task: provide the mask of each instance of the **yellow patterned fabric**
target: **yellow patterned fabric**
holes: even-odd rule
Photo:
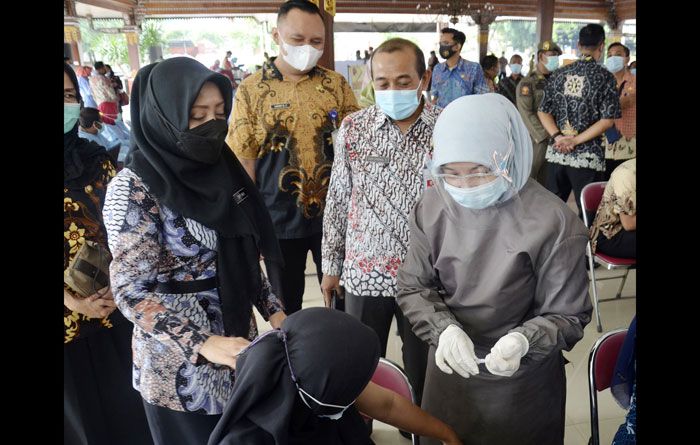
[[[590,234],[593,252],[596,251],[598,237],[601,232],[606,238],[610,239],[623,229],[620,217],[621,212],[631,216],[636,214],[636,157],[623,163],[614,170],[607,184],[600,204],[590,230]]]
[[[320,232],[320,224],[310,224],[311,220],[322,218],[333,157],[332,134],[345,116],[359,109],[354,95],[348,83],[341,74],[317,66],[299,81],[286,80],[275,66],[274,61],[242,82],[237,91],[226,142],[240,159],[249,160],[257,159],[257,178],[259,187],[272,216],[278,235],[284,238],[304,237]]]
[[[108,182],[117,174],[114,167],[105,152],[100,172],[90,184],[78,189],[64,187],[64,270],[66,269],[80,247],[88,240],[97,242],[107,247],[107,239],[102,220],[102,207]],[[64,343],[68,343],[97,329],[113,327],[110,317],[121,316],[116,312],[101,320],[93,319],[64,307]],[[70,287],[64,285],[69,292],[75,293]]]

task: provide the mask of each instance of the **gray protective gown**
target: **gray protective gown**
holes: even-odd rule
[[[481,210],[467,209],[455,203],[439,184],[427,190],[412,214],[409,252],[399,272],[397,302],[412,324],[416,335],[431,344],[422,407],[454,428],[465,445],[531,445],[563,444],[566,383],[562,350],[570,350],[583,336],[583,328],[590,320],[592,308],[588,295],[588,278],[584,263],[587,232],[582,222],[561,200],[530,179],[520,192],[503,203]],[[509,332],[518,331],[528,338],[530,347],[517,372],[511,378],[492,375],[482,363],[479,374],[466,379],[456,374],[444,374],[435,364],[434,355],[440,334],[450,323],[460,326],[474,342],[477,357],[484,358],[498,339]],[[422,438],[421,444],[440,443]]]

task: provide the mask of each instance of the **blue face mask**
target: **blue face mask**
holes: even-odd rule
[[[510,68],[512,73],[517,75],[521,74],[522,66],[522,64],[510,64]]]
[[[559,57],[557,56],[547,56],[547,61],[545,65],[546,69],[550,72],[554,71],[558,68],[559,64]]]
[[[69,132],[75,125],[79,118],[80,112],[80,103],[64,103],[64,134]]]
[[[414,113],[419,104],[418,96],[418,92],[421,86],[421,82],[416,90],[375,90],[375,101],[377,105],[386,115],[395,120],[401,120],[405,119]]]
[[[443,187],[457,203],[466,208],[473,209],[483,209],[496,203],[501,196],[505,193],[508,188],[508,183],[501,175],[494,180],[476,187],[466,188],[455,187],[445,182]]]
[[[630,71],[633,75],[636,75],[636,68],[631,68]]]
[[[619,56],[609,56],[605,62],[606,68],[612,73],[616,73],[623,69],[625,65],[623,57]]]

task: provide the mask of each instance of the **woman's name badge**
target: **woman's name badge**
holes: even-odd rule
[[[233,194],[233,196],[234,202],[238,205],[242,203],[248,196],[248,195],[244,188],[242,188]]]

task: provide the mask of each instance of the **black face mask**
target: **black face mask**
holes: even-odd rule
[[[191,129],[186,130],[180,134],[180,139],[177,145],[184,153],[187,157],[193,160],[208,164],[214,164],[219,160],[224,145],[228,130],[228,125],[226,120],[218,119],[214,119]]]
[[[439,53],[442,58],[447,59],[448,59],[453,56],[456,52],[453,48],[455,44],[449,44],[447,45],[440,45],[439,49]]]

